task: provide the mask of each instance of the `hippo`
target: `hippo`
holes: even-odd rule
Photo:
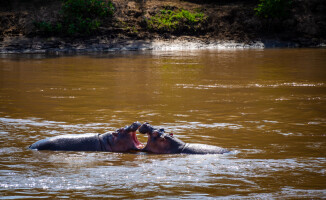
[[[138,122],[134,122],[132,125],[121,128],[112,133],[96,134],[71,134],[52,137],[38,141],[28,147],[31,149],[40,150],[65,151],[95,151],[118,152],[125,152],[133,150],[140,150],[143,146],[138,140],[136,136],[136,131],[142,124]]]
[[[156,129],[148,123],[144,123],[139,127],[138,131],[143,134],[148,134],[148,140],[146,146],[141,150],[144,152],[160,154],[218,154],[229,153],[230,151],[226,149],[219,147],[210,145],[191,143],[186,143],[174,137],[172,133],[165,133],[164,129]]]

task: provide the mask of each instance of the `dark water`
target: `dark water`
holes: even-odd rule
[[[267,50],[237,50],[152,52],[69,56],[54,57],[41,55],[2,55],[0,62],[0,199],[49,198],[99,199],[104,198],[145,199],[188,198],[192,199],[257,198],[261,199],[308,198],[326,198],[326,49],[271,49]],[[148,122],[165,129],[184,141],[215,145],[230,149],[232,153],[224,155],[148,155],[143,153],[127,154],[103,152],[39,152],[26,149],[29,145],[43,138],[64,134],[79,133],[105,133],[129,124],[135,121]],[[139,140],[146,143],[147,137],[139,134]]]

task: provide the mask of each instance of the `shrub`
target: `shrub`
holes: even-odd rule
[[[72,20],[77,18],[92,19],[101,18],[105,17],[109,15],[111,16],[113,13],[114,8],[112,2],[110,1],[107,2],[103,0],[65,0],[61,10],[63,17],[69,19],[67,20]]]
[[[256,14],[257,15],[264,18],[282,18],[286,16],[288,7],[292,4],[291,0],[260,0],[260,4],[257,5],[259,6],[255,8]]]
[[[44,33],[48,33],[53,32],[53,27],[51,23],[45,22],[44,21],[38,22],[34,21],[34,26],[40,31]]]
[[[207,18],[203,13],[199,12],[195,12],[193,13],[189,11],[183,9],[174,11],[170,10],[162,9],[159,13],[152,17],[148,19],[147,20],[147,27],[151,30],[162,32],[169,32],[190,31],[196,31],[196,29],[200,27],[201,23],[203,23]]]
[[[111,1],[99,0],[64,0],[62,7],[60,11],[60,17],[58,21],[52,24],[44,21],[34,23],[35,27],[42,33],[40,34],[49,35],[59,34],[72,36],[79,35],[89,35],[95,31],[100,27],[102,21],[107,17],[112,17],[114,9],[114,7]]]

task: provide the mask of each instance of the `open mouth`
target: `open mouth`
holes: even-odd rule
[[[139,141],[136,135],[136,132],[131,132],[132,139],[134,144],[137,148],[138,149],[143,149],[144,148],[144,144],[143,144],[140,142]]]
[[[138,130],[141,125],[141,123],[139,122],[134,122],[134,123],[124,129],[125,132],[126,130],[126,132],[131,134],[132,141],[134,145],[137,149],[141,149],[145,146],[140,142],[139,141],[136,135],[136,131]]]
[[[150,140],[151,135],[150,132],[151,134],[154,130],[154,126],[153,128],[149,123],[146,122],[139,127],[138,128],[139,133],[143,134],[147,134],[148,137],[146,146],[142,144],[142,151],[146,151],[148,145]]]

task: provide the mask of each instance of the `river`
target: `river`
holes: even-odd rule
[[[164,51],[117,52],[59,56],[34,54],[12,55],[0,55],[0,199],[68,198],[87,199],[117,198],[130,199],[223,199],[326,198],[326,49],[301,49],[227,50]],[[147,122],[164,129],[184,141],[214,145],[229,149],[232,153],[220,155],[160,155],[141,153],[80,152],[65,152],[35,151],[28,149],[29,145],[41,139],[64,134],[105,133],[130,124],[135,121]],[[148,137],[138,133],[139,140],[145,144]]]

